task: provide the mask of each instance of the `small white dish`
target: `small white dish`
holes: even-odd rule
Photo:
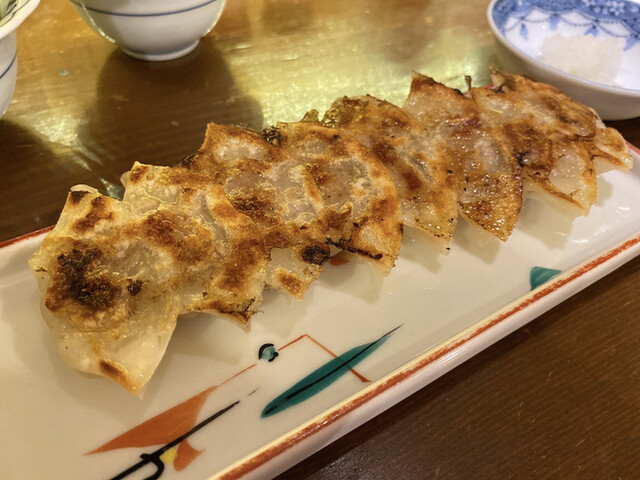
[[[604,120],[621,120],[640,116],[640,12],[640,3],[629,0],[569,0],[561,2],[546,0],[493,0],[488,8],[488,22],[495,38],[498,57],[502,68],[510,72],[524,74],[536,80],[553,85],[577,100],[593,108]]]
[[[17,75],[17,52],[16,31],[18,27],[37,6],[40,0],[20,0],[10,4],[7,14],[0,19],[0,117],[4,114],[10,103],[15,87]]]
[[[163,61],[182,57],[195,49],[201,38],[207,34],[216,24],[225,7],[226,0],[180,0],[179,2],[167,0],[127,0],[120,2],[109,0],[70,0],[76,10],[89,26],[106,39],[116,44],[127,54],[135,58],[150,61]]]

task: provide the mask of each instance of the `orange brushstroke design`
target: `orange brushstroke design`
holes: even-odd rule
[[[98,448],[86,453],[87,455],[131,447],[145,447],[169,443],[193,429],[195,425],[199,414],[206,400],[213,391],[256,365],[254,363],[233,375],[219,385],[214,385],[177,405],[157,415],[122,434]],[[179,444],[176,456],[173,463],[174,467],[177,471],[184,469],[203,452],[195,449],[185,440]]]
[[[188,442],[188,440],[183,440],[180,444],[178,448],[177,455],[173,463],[174,468],[176,471],[180,471],[187,467],[191,462],[201,454],[205,450],[198,450],[191,446]]]
[[[201,410],[206,400],[213,391],[255,366],[256,362],[241,370],[218,385],[214,385],[186,400],[140,424],[99,447],[85,454],[89,455],[123,448],[136,447],[147,447],[169,443],[191,431],[194,427]],[[196,450],[186,439],[179,443],[173,465],[175,470],[180,471],[184,469],[204,451]],[[281,347],[280,351],[304,338],[308,339],[336,359],[336,354],[308,334],[304,334]],[[364,383],[371,381],[353,369],[349,370]]]
[[[208,397],[218,386],[217,385],[207,389],[200,393],[131,429],[98,448],[87,453],[92,454],[128,447],[144,447],[168,443],[192,429],[196,423],[197,417],[204,403]]]
[[[322,344],[311,336],[307,334],[304,334],[286,344],[279,349],[282,350],[287,347],[295,343],[304,338],[307,338],[335,358],[337,358],[337,355]],[[369,382],[371,381],[356,371],[355,369],[351,368],[350,371],[359,379],[363,382]]]

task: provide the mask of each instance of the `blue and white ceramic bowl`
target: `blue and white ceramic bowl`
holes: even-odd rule
[[[40,0],[14,0],[13,2],[9,2],[8,9],[0,20],[0,117],[4,114],[10,103],[15,88],[17,73],[17,55],[16,32],[19,25],[31,14],[38,4]]]
[[[640,116],[640,1],[626,0],[493,0],[488,9],[488,21],[494,35],[500,66],[509,72],[524,74],[536,80],[551,84],[562,90],[577,100],[595,109],[603,119],[616,120]]]
[[[70,0],[76,10],[90,27],[108,40],[116,44],[127,54],[138,59],[157,61],[171,60],[185,55],[195,49],[200,39],[214,27],[223,11],[227,0]]]

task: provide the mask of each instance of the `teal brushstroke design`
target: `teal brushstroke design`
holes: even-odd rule
[[[535,266],[530,270],[530,285],[532,290],[536,288],[546,282],[560,273],[561,273],[561,270],[547,268],[543,267]]]
[[[273,415],[310,398],[326,388],[333,383],[361,361],[372,353],[386,341],[391,334],[401,326],[398,326],[371,343],[364,344],[349,350],[320,367],[288,389],[269,403],[260,414],[262,418]]]

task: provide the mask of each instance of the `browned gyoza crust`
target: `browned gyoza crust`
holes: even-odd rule
[[[190,188],[163,181],[163,198],[153,197],[153,191],[143,189],[149,175],[160,177],[167,167],[150,167],[137,164],[130,192],[123,202],[103,196],[88,188],[71,192],[56,227],[43,241],[41,248],[30,260],[30,266],[40,284],[43,315],[54,335],[60,354],[69,365],[81,371],[109,377],[133,393],[140,392],[161,360],[176,323],[178,314],[196,310],[216,312],[244,326],[260,304],[266,258],[259,234],[252,222],[229,204],[221,187],[209,184],[195,197],[190,192],[202,179],[190,178]],[[132,204],[131,197],[146,198]]]
[[[402,217],[399,198],[391,177],[381,160],[369,149],[355,139],[337,130],[308,122],[281,123],[266,130],[264,134],[267,139],[280,148],[309,172],[319,188],[324,202],[323,221],[327,243],[371,261],[387,274],[393,266],[400,247],[402,234]]]
[[[329,251],[318,216],[323,209],[321,194],[307,170],[288,157],[285,152],[266,142],[259,134],[236,127],[225,126],[212,123],[208,125],[203,144],[196,154],[188,157],[173,168],[177,171],[182,170],[201,173],[224,186],[227,196],[234,207],[252,219],[260,229],[262,239],[271,257],[266,276],[267,284],[285,291],[297,298],[301,298],[310,285],[321,273],[323,264],[329,257]]]
[[[532,81],[524,77],[493,71],[494,89],[474,88],[470,92],[478,107],[484,121],[492,127],[507,145],[522,167],[525,190],[537,195],[541,200],[550,202],[571,213],[579,215],[587,214],[597,195],[597,185],[594,161],[607,168],[617,168],[625,170],[630,168],[631,157],[628,148],[619,133],[612,129],[606,128],[594,111],[568,97],[554,87]]]
[[[627,145],[616,131],[605,127],[595,113],[549,86],[494,71],[495,90],[472,89],[467,96],[416,73],[404,110],[372,97],[344,98],[335,102],[320,124],[316,113],[299,123],[279,124],[260,135],[243,129],[210,124],[201,150],[171,168],[137,164],[122,177],[126,187],[123,201],[109,198],[88,187],[78,186],[70,193],[58,223],[29,262],[40,286],[43,315],[66,362],[76,370],[107,376],[133,393],[140,392],[160,362],[181,312],[206,311],[225,316],[245,327],[259,308],[265,283],[300,298],[319,273],[333,246],[367,259],[388,274],[398,254],[402,233],[401,193],[407,223],[418,225],[448,246],[455,223],[455,208],[469,220],[505,241],[513,229],[521,206],[522,176],[528,188],[584,213],[596,197],[594,162],[627,171],[632,162]]]
[[[444,155],[429,142],[422,127],[406,112],[394,104],[368,96],[350,98],[344,97],[336,100],[322,118],[322,124],[348,133],[374,151],[391,173],[402,204],[404,224],[426,231],[443,251],[449,251],[458,217],[456,181],[450,158]]]
[[[144,218],[142,235],[155,245],[164,248],[184,270],[180,280],[182,286],[181,313],[193,311],[208,311],[230,317],[245,326],[260,304],[267,258],[260,231],[252,221],[233,207],[226,197],[222,186],[211,183],[207,176],[194,172],[136,163],[125,179],[126,188],[123,202],[128,204],[134,215]]]
[[[458,176],[458,198],[460,215],[504,241],[509,237],[518,219],[522,201],[522,185],[519,165],[504,143],[481,118],[475,103],[458,91],[445,86],[426,76],[413,73],[410,93],[402,107],[426,130],[429,141],[444,155],[450,158]]]

